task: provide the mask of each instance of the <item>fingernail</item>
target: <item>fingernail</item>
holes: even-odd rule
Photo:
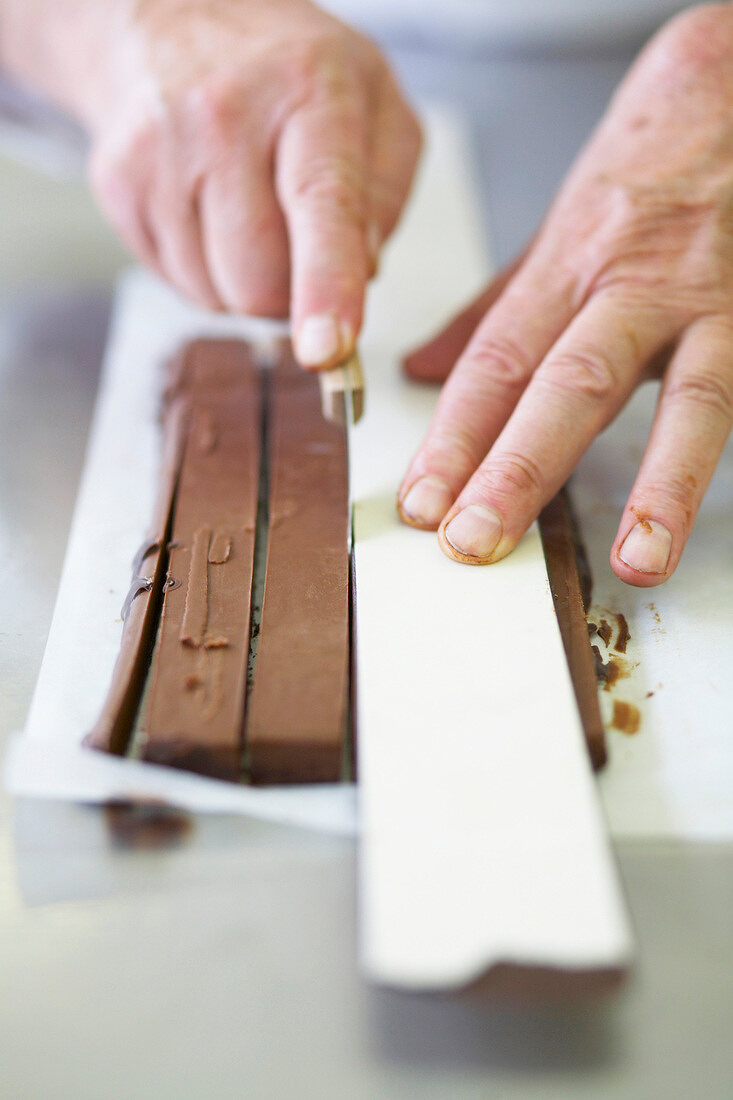
[[[619,556],[624,563],[639,572],[650,574],[663,574],[666,570],[671,552],[672,536],[669,530],[662,524],[656,521],[643,519],[634,526],[626,537],[619,552]]]
[[[440,477],[433,475],[427,475],[417,480],[409,490],[401,502],[401,510],[409,518],[420,524],[437,527],[452,504],[453,496],[447,483]]]
[[[452,547],[461,554],[480,559],[488,558],[499,543],[502,535],[502,521],[498,514],[490,508],[477,504],[467,506],[452,519],[445,529],[445,537]]]
[[[317,366],[339,358],[341,354],[345,354],[351,341],[347,326],[340,325],[336,317],[330,314],[308,316],[298,330],[295,343],[296,356],[304,366]]]

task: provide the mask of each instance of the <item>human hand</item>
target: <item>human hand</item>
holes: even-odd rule
[[[622,580],[641,587],[659,584],[675,570],[733,421],[733,4],[716,4],[693,9],[664,27],[642,54],[616,94],[605,117],[571,171],[538,234],[523,257],[440,335],[405,361],[408,375],[428,381],[448,377],[426,438],[410,466],[399,493],[399,510],[405,523],[437,531],[441,547],[453,560],[475,564],[494,562],[509,554],[545,503],[559,490],[595,436],[615,417],[640,381],[660,375],[663,383],[649,442],[611,551],[611,566]]]
[[[375,268],[380,245],[394,228],[407,193],[419,151],[419,129],[380,53],[373,44],[305,0],[139,0],[115,32],[109,61],[89,84],[82,111],[92,133],[91,182],[100,203],[131,250],[189,297],[211,308],[269,316],[291,316],[296,353],[304,366],[331,366],[350,353],[361,324],[365,284]]]

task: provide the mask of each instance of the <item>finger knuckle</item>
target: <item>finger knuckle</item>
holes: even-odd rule
[[[728,421],[733,423],[733,381],[727,379],[723,376],[709,371],[698,370],[694,374],[682,375],[669,381],[666,388],[668,398],[674,401],[687,402],[698,408],[703,408]]]
[[[308,34],[282,45],[281,59],[286,63],[292,84],[303,91],[311,92],[326,58],[332,54],[334,44],[330,36],[319,34]]]
[[[229,227],[231,234],[228,248],[239,260],[243,269],[256,270],[258,264],[286,266],[288,253],[286,231],[281,213],[270,200],[270,195],[260,194],[258,202],[244,202],[237,185],[227,186],[226,192],[218,197],[217,213],[221,224]]]
[[[312,287],[317,287],[319,301],[342,304],[343,310],[357,310],[365,292],[367,277],[367,264],[365,258],[356,259],[352,262],[345,255],[333,255],[320,259],[316,258],[299,268],[295,266],[293,274],[293,294],[303,300],[310,297]]]
[[[691,526],[697,500],[697,479],[691,471],[680,469],[676,471],[666,471],[664,476],[648,483],[644,488],[644,500],[654,504],[654,508],[646,508],[645,511],[658,511],[662,509],[666,514],[679,517],[685,526]]]
[[[368,51],[357,35],[338,28],[329,27],[281,44],[281,61],[289,83],[299,101],[315,101],[341,95],[354,88],[357,72],[357,63],[364,64]]]
[[[617,393],[619,386],[616,368],[610,357],[597,348],[577,349],[552,356],[538,370],[536,376],[538,382],[545,384],[564,395],[583,398],[602,404],[613,398]]]
[[[424,455],[431,469],[437,470],[459,468],[469,470],[475,467],[481,454],[480,442],[465,428],[458,430],[454,427],[450,431],[439,426],[434,428],[427,440],[423,450]]]
[[[545,480],[539,465],[531,456],[517,452],[507,452],[490,458],[477,472],[476,477],[478,485],[489,497],[514,498],[519,495],[532,498],[542,498],[545,493]]]
[[[359,222],[363,221],[366,202],[366,182],[359,166],[346,156],[333,154],[313,159],[303,168],[294,190],[294,201],[311,208],[325,209],[332,215],[337,209],[346,219]]]
[[[211,145],[229,149],[233,137],[241,125],[243,117],[243,105],[247,99],[241,84],[230,75],[218,73],[191,88],[187,94],[185,102],[185,114],[190,111],[195,131],[200,139]]]
[[[529,355],[517,342],[505,337],[499,337],[479,331],[472,339],[467,355],[479,367],[484,381],[504,390],[521,392],[527,384],[532,373],[533,365]]]
[[[138,188],[137,182],[140,177],[140,164],[149,156],[155,137],[151,128],[146,126],[142,127],[118,140],[113,139],[93,151],[89,159],[87,168],[89,183],[97,195],[111,203],[117,204]]]

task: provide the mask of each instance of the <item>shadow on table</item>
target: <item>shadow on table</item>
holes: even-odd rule
[[[486,996],[483,1001],[462,996],[417,995],[388,991],[373,991],[370,997],[371,1041],[380,1058],[392,1063],[424,1066],[426,1070],[461,1067],[466,1074],[491,1068],[526,1071],[555,1069],[576,1070],[607,1068],[620,1058],[615,1001],[594,1000],[573,1005],[536,1007],[512,1004]]]

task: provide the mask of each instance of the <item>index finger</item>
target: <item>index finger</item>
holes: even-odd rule
[[[362,322],[363,304],[370,266],[367,237],[368,175],[368,136],[367,105],[358,89],[345,88],[321,101],[310,101],[294,113],[284,127],[278,146],[276,172],[278,195],[287,223],[291,255],[291,317],[296,355],[303,366],[320,368],[335,365],[350,353]]]

